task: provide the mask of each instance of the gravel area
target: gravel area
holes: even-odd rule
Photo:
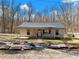
[[[60,50],[46,49],[39,51],[35,50],[25,51],[18,51],[17,53],[13,54],[14,53],[11,54],[6,52],[4,53],[0,53],[0,59],[79,59],[79,56],[78,58],[79,55],[73,55],[68,53],[66,53]]]

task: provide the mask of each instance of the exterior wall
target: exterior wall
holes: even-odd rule
[[[55,29],[51,29],[51,33],[49,34],[44,34],[43,37],[46,37],[55,38]],[[50,29],[46,29],[44,30],[48,30]]]
[[[52,29],[51,30],[51,34],[44,34],[44,37],[51,37],[49,38],[54,37],[52,38],[58,37],[63,38],[64,36],[64,29],[57,29],[59,31],[59,35],[56,35],[56,29]]]
[[[23,36],[27,36],[27,30],[25,29],[20,29],[20,35]]]
[[[38,30],[36,29],[30,29],[30,36],[38,36],[36,35]]]
[[[58,37],[63,38],[64,36],[64,29],[58,29],[59,33],[59,35],[55,35],[55,37]]]
[[[52,38],[58,37],[63,38],[64,36],[64,29],[57,29],[59,31],[59,35],[56,35],[56,29],[52,29],[51,30],[51,34],[44,34],[41,36],[44,37],[51,37],[49,38],[54,37]],[[27,35],[27,29],[20,29],[20,35],[23,36],[32,36],[37,37],[37,35],[38,29],[29,29],[30,31],[30,35]],[[43,29],[46,30],[50,30],[48,29]],[[43,34],[43,30],[42,32]]]
[[[60,29],[59,34],[60,32],[60,37],[64,37],[64,30],[62,29]]]
[[[27,29],[20,29],[20,35],[23,36],[36,36],[37,30],[35,29],[29,29],[30,31],[30,35],[27,35]]]
[[[55,38],[55,29],[52,29],[51,32],[54,38]]]

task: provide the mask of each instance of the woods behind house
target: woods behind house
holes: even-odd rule
[[[64,24],[65,26],[65,33],[72,32],[79,32],[78,28],[79,30],[79,13],[78,8],[79,10],[78,6],[79,6],[77,3],[76,10],[74,8],[72,5],[73,4],[69,4],[64,8],[63,4],[59,5],[59,9],[61,10],[58,11],[54,9],[56,8],[52,6],[52,8],[50,8],[50,12],[51,11],[49,15],[49,10],[47,6],[42,12],[40,11],[35,10],[33,7],[31,2],[30,2],[27,4],[30,9],[28,10],[30,11],[22,10],[20,8],[21,3],[20,3],[16,6],[14,6],[14,2],[16,1],[12,0],[1,0],[0,5],[0,32],[5,33],[18,33],[17,28],[17,26],[23,23],[24,22],[53,22],[51,23],[56,22],[60,22]]]

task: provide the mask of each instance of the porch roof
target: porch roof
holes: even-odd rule
[[[59,28],[63,29],[64,27],[65,26],[61,23],[43,23],[39,22],[41,23],[37,22],[38,23],[34,22],[24,22],[24,23],[18,26],[18,28]]]

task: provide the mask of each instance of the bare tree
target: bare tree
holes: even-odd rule
[[[3,1],[5,0],[1,0],[1,4],[2,10],[2,22],[1,20],[2,24],[2,32],[5,33],[5,29],[6,25],[5,26],[6,23],[5,12],[7,8],[7,3],[6,5],[7,1],[8,0]]]
[[[11,11],[10,18],[11,16],[10,21],[10,26],[11,24],[10,28],[11,32],[10,30],[11,34],[13,32],[13,28],[14,22],[15,21],[14,17],[16,13],[19,9],[19,5],[21,4],[18,4],[15,8],[13,7],[14,1],[12,0],[11,3],[12,1],[11,6],[12,4],[11,9]]]
[[[28,22],[29,22],[33,21],[31,20],[31,16],[33,12],[33,10],[32,3],[30,2],[27,4],[29,8],[28,14],[29,18]]]

